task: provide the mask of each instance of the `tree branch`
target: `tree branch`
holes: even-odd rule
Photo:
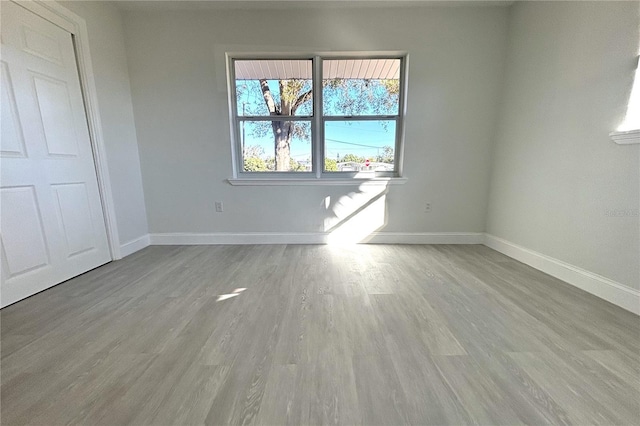
[[[310,90],[299,96],[295,102],[294,103],[291,109],[291,113],[292,115],[296,113],[297,108],[301,106],[303,104],[308,101],[312,98],[312,89],[310,89]]]
[[[260,79],[259,81],[264,100],[267,107],[271,115],[278,115],[279,113],[277,106],[275,103],[269,87],[268,83],[266,79]]]

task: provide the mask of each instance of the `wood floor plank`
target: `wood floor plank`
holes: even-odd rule
[[[40,424],[233,425],[317,425],[606,424],[640,424],[640,321],[639,317],[483,246],[361,245],[349,246],[291,245],[234,246],[154,246],[92,271],[0,310],[0,422],[4,425]]]
[[[493,381],[492,377],[481,369],[471,356],[442,356],[435,358],[435,363],[439,370],[441,376],[459,400],[464,401],[462,405],[466,419],[465,423],[477,424],[510,425],[525,424],[509,403],[509,396]]]
[[[626,424],[630,421],[635,422],[638,418],[638,402],[624,399],[621,401],[614,398],[614,394],[609,393],[599,380],[587,376],[584,370],[576,368],[565,360],[555,354],[547,352],[539,353],[514,353],[510,355],[519,366],[553,399],[567,412],[572,424]]]

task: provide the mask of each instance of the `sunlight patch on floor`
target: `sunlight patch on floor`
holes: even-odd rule
[[[236,288],[232,293],[219,295],[216,301],[218,302],[222,301],[238,296],[247,289],[245,288]]]

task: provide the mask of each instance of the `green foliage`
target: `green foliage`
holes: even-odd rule
[[[290,164],[289,171],[306,171],[306,170],[305,166],[299,163],[295,160],[292,158],[290,158]]]
[[[400,84],[399,86],[400,81],[397,79],[387,79],[383,80],[380,80],[380,83],[386,88],[387,92],[391,95],[399,95],[400,89]]]
[[[350,153],[345,155],[340,159],[340,162],[349,162],[364,163],[366,160],[366,158],[358,156]]]
[[[283,115],[282,107],[285,105],[293,105],[300,95],[304,94],[311,89],[311,80],[290,79],[288,80],[268,80],[267,82],[270,96],[274,103],[276,110],[271,114],[268,108],[260,84],[260,80],[236,80],[236,102],[238,106],[238,115],[251,116]],[[311,98],[305,102],[297,106],[290,114],[310,115],[312,110]]]
[[[266,172],[275,170],[275,161],[274,157],[270,157],[262,158],[264,151],[260,146],[250,146],[245,149],[244,164],[244,171],[249,172]],[[338,171],[338,162],[352,162],[364,164],[367,158],[359,156],[350,153],[345,155],[341,159],[337,160],[330,158],[325,158],[324,171]],[[393,164],[393,148],[386,145],[383,149],[383,154],[374,159],[368,159],[374,161]],[[305,165],[300,163],[293,159],[290,159],[289,167],[289,171],[307,171]]]
[[[289,79],[291,80],[280,80],[279,84],[281,100],[285,102],[283,103],[293,104],[304,91],[311,84],[309,80]],[[296,113],[293,110],[292,113]]]
[[[244,157],[244,171],[248,172],[252,172],[269,171],[266,162],[262,159],[258,157]]]
[[[388,163],[392,164],[394,161],[394,149],[390,146],[385,146],[384,145],[382,154],[377,157],[376,161],[384,163]]]
[[[264,149],[258,145],[249,145],[244,148],[243,159],[244,164],[243,167],[244,171],[249,172],[253,172],[274,171],[274,162],[272,158],[268,157],[265,159],[263,158],[265,153]]]
[[[325,114],[336,115],[383,115],[394,114],[398,113],[399,91],[399,80],[353,79],[332,79],[323,81],[323,107]]]
[[[270,156],[271,157],[267,157],[265,161],[267,168],[270,171],[275,171],[275,158]]]
[[[246,158],[249,157],[260,157],[264,156],[265,153],[264,148],[258,145],[249,145],[244,148],[243,156]]]
[[[238,108],[238,115],[252,116],[269,115],[269,112],[266,106],[261,92],[260,85],[258,80],[242,80],[236,82],[236,97]]]
[[[291,137],[294,138],[305,141],[309,141],[311,137],[311,123],[307,121],[296,121],[291,123],[293,124],[292,128]]]
[[[325,163],[324,167],[325,171],[338,171],[337,165],[337,161],[333,159],[327,158],[325,158]]]
[[[393,164],[394,160],[394,151],[393,147],[389,146],[384,146],[382,149],[382,153],[374,158],[369,158],[370,162],[377,162],[384,163]],[[363,164],[366,162],[367,158],[350,153],[348,153],[341,158],[338,162],[353,162]]]

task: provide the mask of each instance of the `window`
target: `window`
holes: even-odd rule
[[[314,55],[294,57],[260,57],[248,55],[229,55],[229,80],[230,106],[234,147],[235,177],[244,178],[258,177],[315,179],[319,178],[396,177],[400,175],[405,84],[406,57],[402,55],[379,55],[367,57],[351,56],[335,55]]]

